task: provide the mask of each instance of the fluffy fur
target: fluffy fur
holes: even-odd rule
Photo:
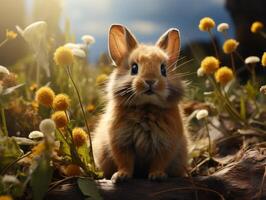
[[[178,104],[182,97],[184,92],[184,87],[180,78],[173,68],[177,59],[180,46],[179,39],[179,32],[175,29],[171,29],[162,36],[154,46],[139,44],[135,38],[128,29],[120,25],[113,25],[110,30],[109,35],[109,48],[110,54],[114,62],[118,65],[111,75],[107,85],[107,104],[105,109],[94,132],[93,143],[94,154],[97,166],[102,170],[107,178],[111,177],[114,182],[120,181],[135,176],[147,176],[152,180],[159,180],[169,176],[184,176],[186,172],[187,162],[187,139],[182,110]],[[138,64],[138,73],[133,76],[130,70],[134,64]],[[162,65],[166,65],[166,76],[163,76],[161,71]],[[149,87],[147,80],[153,81],[153,85]],[[146,92],[151,89],[151,93]]]

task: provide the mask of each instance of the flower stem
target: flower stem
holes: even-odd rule
[[[212,150],[211,139],[209,130],[208,125],[208,121],[209,120],[205,119],[204,120],[205,127],[208,135],[208,141],[209,145],[208,150],[210,159],[212,156]]]
[[[262,31],[258,32],[260,33],[262,37],[266,38],[266,33]]]
[[[234,57],[233,53],[230,54],[231,59],[231,63],[234,74],[235,76],[236,74],[236,70],[235,66]]]
[[[90,154],[92,155],[90,155],[92,159],[92,165],[94,172],[95,170],[94,156],[93,153],[92,143],[89,127],[87,121],[87,120],[84,108],[83,107],[80,94],[78,89],[74,81],[70,70],[70,66],[67,66],[66,70],[69,77],[74,87],[76,93],[78,97],[78,99],[82,112],[82,113],[86,127],[88,133],[90,145]]]
[[[215,51],[216,58],[219,59],[218,51],[217,47],[215,43],[214,37],[211,31],[208,31],[208,32],[210,36],[213,47]]]
[[[8,136],[8,132],[7,128],[5,115],[5,111],[3,107],[1,107],[1,115],[3,127],[3,130],[4,136]]]

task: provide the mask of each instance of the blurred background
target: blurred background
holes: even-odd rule
[[[262,37],[250,33],[249,28],[251,23],[256,20],[266,23],[266,0],[200,0],[169,0],[165,1],[155,0],[136,0],[132,1],[114,0],[101,0],[97,1],[91,0],[0,0],[1,5],[0,10],[0,40],[5,39],[5,29],[15,30],[15,24],[24,27],[33,22],[39,20],[45,20],[48,24],[49,32],[58,44],[65,42],[63,35],[68,32],[71,37],[72,42],[80,42],[83,34],[89,34],[94,36],[97,43],[91,47],[89,58],[92,62],[96,64],[101,54],[107,51],[107,34],[109,26],[113,23],[122,23],[132,30],[139,40],[143,42],[155,42],[160,35],[170,27],[177,27],[181,32],[183,53],[196,60],[200,60],[202,56],[208,48],[209,44],[208,35],[198,30],[199,19],[206,16],[212,17],[217,23],[226,22],[230,24],[229,37],[236,37],[240,42],[240,52],[244,57],[263,52],[265,45],[265,41]],[[23,57],[28,51],[27,47],[20,37],[5,48],[0,49],[0,60],[2,65],[11,65],[19,58]],[[215,34],[218,43],[222,42],[222,34]]]

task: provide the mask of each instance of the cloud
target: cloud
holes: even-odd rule
[[[159,31],[160,30],[160,26],[156,23],[151,21],[137,20],[136,21],[132,21],[130,24],[130,27],[132,27],[132,31],[137,32],[135,33],[146,35],[150,35],[155,33]]]

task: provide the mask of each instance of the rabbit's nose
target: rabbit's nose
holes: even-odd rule
[[[151,88],[154,84],[156,81],[154,80],[145,80],[145,83]]]

